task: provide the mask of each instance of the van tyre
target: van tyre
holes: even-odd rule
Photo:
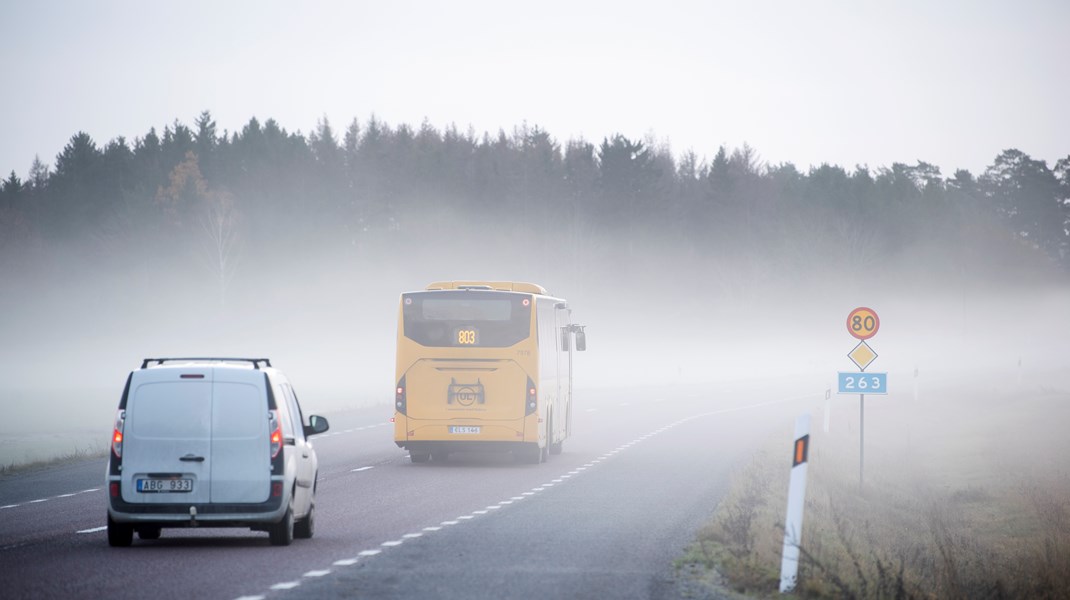
[[[137,532],[139,539],[146,540],[158,540],[161,535],[161,527],[157,526],[150,526],[146,527],[141,527],[137,529]]]
[[[290,505],[281,521],[269,527],[269,537],[271,545],[282,546],[287,546],[292,543],[294,536],[294,522],[292,504]]]
[[[108,544],[113,547],[129,547],[132,543],[134,530],[133,526],[129,524],[119,523],[113,521],[109,513],[107,521]]]
[[[295,538],[304,539],[312,538],[314,533],[314,523],[315,505],[313,501],[309,506],[309,511],[306,517],[296,522],[295,521],[293,534]]]

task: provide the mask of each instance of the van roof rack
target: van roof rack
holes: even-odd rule
[[[144,358],[140,369],[145,369],[152,364],[161,365],[166,362],[185,361],[210,362],[247,362],[252,363],[254,369],[259,370],[261,362],[266,367],[272,367],[269,358],[248,358],[226,357],[177,357],[175,358]]]

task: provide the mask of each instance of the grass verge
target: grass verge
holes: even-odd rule
[[[809,598],[1070,598],[1070,459],[1070,447],[1063,430],[1070,417],[1070,393],[1042,389],[1026,395],[986,389],[970,394],[968,399],[945,393],[924,407],[866,404],[866,485],[859,484],[857,411],[841,410],[829,434],[821,433],[821,419],[814,419],[797,595]],[[718,583],[738,594],[760,598],[777,597],[789,468],[790,433],[770,444],[734,475],[729,492],[676,566],[693,580]]]
[[[5,477],[21,473],[54,466],[72,463],[87,459],[107,457],[108,449],[106,445],[92,445],[76,449],[60,455],[46,459],[40,459],[27,462],[11,462],[7,464],[0,464],[0,477]]]

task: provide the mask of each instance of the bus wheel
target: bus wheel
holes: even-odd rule
[[[549,450],[550,454],[554,455],[558,455],[562,453],[563,447],[563,442],[558,442],[549,444]]]
[[[410,452],[410,458],[412,463],[426,463],[430,458],[430,453],[426,452]]]
[[[521,449],[514,451],[514,457],[518,462],[522,462],[528,464],[538,464],[542,462],[543,454],[543,450],[535,443],[527,444]]]
[[[431,452],[431,459],[436,463],[446,463],[449,457],[449,453],[445,451],[441,451],[437,452]]]

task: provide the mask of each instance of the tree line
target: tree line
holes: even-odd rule
[[[360,249],[404,246],[425,251],[453,243],[508,242],[540,250],[532,260],[584,262],[589,258],[629,265],[669,253],[683,261],[707,261],[711,276],[748,283],[764,278],[796,277],[810,266],[831,261],[851,269],[902,256],[908,249],[938,243],[947,270],[966,269],[976,248],[999,248],[1070,273],[1070,155],[1051,166],[1016,149],[1006,149],[978,176],[962,169],[948,176],[928,162],[877,167],[824,165],[802,170],[790,163],[767,164],[752,147],[720,148],[710,160],[690,152],[677,156],[665,145],[615,134],[596,144],[579,138],[562,143],[542,128],[525,124],[493,135],[450,127],[391,125],[373,117],[336,132],[325,116],[310,134],[290,133],[275,121],[252,118],[237,132],[220,132],[207,110],[190,127],[178,121],[130,141],[120,136],[100,146],[83,131],[74,135],[50,165],[36,157],[24,178],[13,171],[0,185],[0,253],[15,263],[55,244],[74,245],[82,254],[124,254],[135,248],[144,256],[196,251],[225,286],[237,254],[277,253],[313,241]]]

